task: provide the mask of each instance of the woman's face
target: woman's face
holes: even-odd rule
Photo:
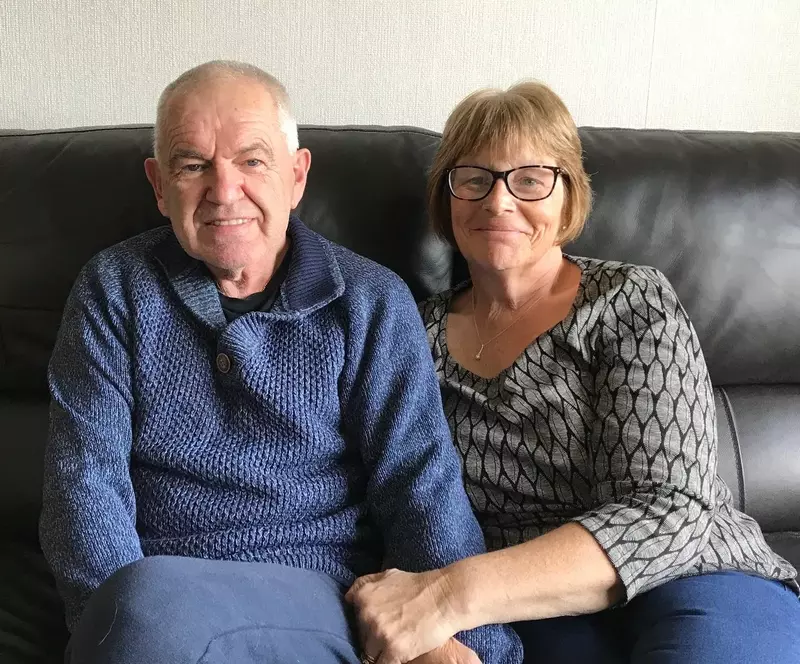
[[[562,178],[558,176],[552,195],[539,201],[523,201],[511,195],[502,179],[497,180],[486,197],[478,201],[462,200],[451,195],[451,217],[454,236],[459,249],[469,263],[478,265],[486,269],[501,271],[533,265],[556,244],[563,218],[565,195]],[[497,172],[532,164],[557,166],[553,157],[533,150],[507,155],[488,150],[464,156],[455,165],[481,166]]]

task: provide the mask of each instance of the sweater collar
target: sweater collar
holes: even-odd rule
[[[282,318],[303,316],[327,305],[344,293],[344,280],[329,242],[321,236],[310,230],[298,217],[291,215],[289,221],[287,232],[292,243],[289,268],[273,310],[265,315],[273,314]],[[170,232],[162,243],[155,248],[154,255],[164,271],[179,299],[199,320],[213,329],[220,329],[228,325],[221,307],[216,283],[203,263],[191,257],[183,250],[174,234]]]

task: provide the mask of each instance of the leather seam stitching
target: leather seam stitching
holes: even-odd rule
[[[800,540],[800,532],[790,531],[772,531],[774,532],[764,533],[765,537],[770,540],[781,539],[785,538],[794,540],[795,539]]]
[[[5,367],[7,355],[6,350],[2,325],[0,325],[0,368]]]

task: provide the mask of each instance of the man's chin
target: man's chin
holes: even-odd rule
[[[233,273],[243,270],[253,264],[249,257],[232,255],[221,255],[209,254],[200,259],[211,269],[217,272]]]
[[[216,274],[225,273],[236,273],[248,268],[257,269],[269,255],[269,248],[263,243],[263,239],[258,237],[224,238],[218,236],[213,238],[201,237],[195,238],[191,245],[187,246],[182,243],[184,250],[193,258],[203,263]]]
[[[193,258],[203,263],[216,274],[238,272],[252,264],[254,257],[250,247],[244,247],[238,248],[201,245],[192,248],[186,252]]]

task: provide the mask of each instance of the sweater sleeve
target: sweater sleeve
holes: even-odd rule
[[[67,626],[72,632],[91,593],[114,572],[143,556],[135,525],[135,500],[129,472],[132,435],[131,418],[132,404],[128,331],[121,299],[111,297],[101,284],[98,272],[90,267],[81,273],[68,299],[48,373],[51,400],[49,436],[45,456],[40,537],[42,548],[65,604]]]
[[[483,537],[463,487],[460,464],[443,412],[440,393],[422,323],[411,294],[403,283],[395,277],[389,290],[364,307],[370,313],[352,326],[351,389],[344,416],[348,435],[358,438],[369,474],[367,497],[371,516],[383,536],[385,568],[395,567],[408,571],[420,571],[443,567],[455,561],[485,551]],[[521,662],[522,652],[518,636],[507,626],[489,625],[456,635],[463,643],[473,649],[485,664]]]
[[[670,284],[662,274],[650,268],[637,268],[628,275],[617,293],[612,295],[601,318],[596,347],[597,360],[595,380],[596,416],[591,436],[593,475],[592,497],[596,507],[575,520],[595,537],[616,569],[626,591],[626,600],[690,571],[708,540],[714,507],[713,485],[717,469],[716,421],[712,388],[696,333]]]

